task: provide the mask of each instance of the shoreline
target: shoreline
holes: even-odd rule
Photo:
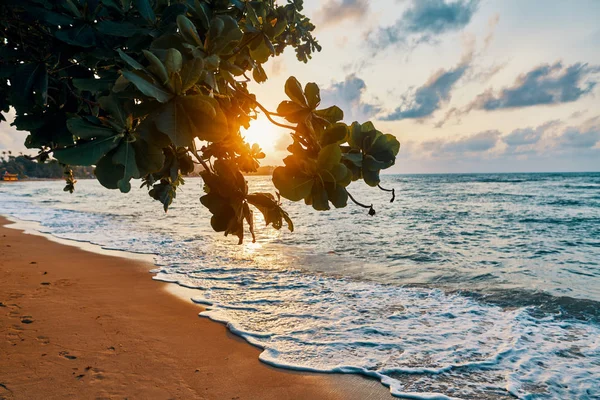
[[[116,250],[89,251],[96,245],[61,239],[25,228],[20,223],[10,228],[13,223],[0,215],[0,329],[3,339],[0,346],[0,399],[119,398],[276,399],[394,399],[379,381],[358,375],[307,373],[271,367],[259,361],[260,349],[230,332],[223,324],[197,316],[204,309],[186,298],[185,290],[172,284],[156,281],[149,272],[154,266],[145,254],[133,259]]]

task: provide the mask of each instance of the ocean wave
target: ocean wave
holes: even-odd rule
[[[599,180],[596,176],[578,175],[494,176],[383,177],[385,185],[396,182],[402,197],[395,203],[382,202],[374,219],[354,207],[320,214],[294,204],[284,204],[299,226],[293,235],[264,228],[262,223],[255,223],[261,241],[235,247],[228,239],[215,235],[204,222],[209,214],[196,203],[203,186],[191,179],[170,214],[162,216],[144,192],[133,192],[126,198],[83,181],[74,196],[62,196],[61,187],[36,182],[38,195],[26,200],[18,196],[33,186],[21,185],[15,193],[0,192],[0,199],[9,215],[43,223],[43,231],[65,238],[96,243],[108,248],[156,254],[156,279],[194,290],[193,301],[207,307],[201,315],[227,324],[230,330],[262,349],[261,360],[272,365],[302,370],[359,373],[381,380],[397,396],[421,399],[596,398],[600,361],[597,339],[600,335],[599,311],[600,289],[597,203],[588,201],[589,196],[576,199],[583,204],[548,208],[549,202],[556,201],[564,184],[583,185]],[[482,179],[525,180],[508,185],[475,181]],[[121,205],[124,201],[136,205],[135,217]],[[373,195],[364,188],[352,187],[360,197]],[[55,205],[43,202],[59,198]],[[522,198],[523,192],[536,200]]]

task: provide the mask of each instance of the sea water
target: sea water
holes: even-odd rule
[[[207,307],[202,315],[225,323],[235,333],[264,349],[259,359],[271,365],[309,371],[357,373],[378,378],[398,397],[425,399],[600,399],[600,173],[562,174],[384,175],[382,185],[396,189],[396,201],[389,204],[389,194],[355,183],[348,188],[359,201],[374,205],[378,213],[372,217],[352,203],[346,209],[318,212],[301,204],[283,202],[297,226],[294,233],[265,227],[261,215],[256,212],[257,242],[236,246],[237,238],[226,238],[210,230],[209,212],[198,203],[203,190],[201,179],[188,179],[167,214],[141,188],[126,195],[104,189],[94,180],[80,181],[74,194],[63,193],[61,182],[24,182],[0,185],[1,213],[23,220],[39,222],[44,232],[63,238],[94,243],[108,248],[156,255],[156,279],[175,283],[198,291],[192,300]],[[268,177],[249,177],[251,191],[273,191]]]

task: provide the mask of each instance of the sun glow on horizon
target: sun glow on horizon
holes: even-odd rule
[[[276,151],[277,151],[277,144],[285,133],[284,129],[278,127],[270,122],[263,114],[259,114],[256,120],[250,121],[250,126],[247,130],[242,128],[241,133],[242,135],[249,144],[257,143],[268,156]]]

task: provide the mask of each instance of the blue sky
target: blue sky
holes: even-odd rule
[[[346,122],[372,120],[380,130],[397,136],[402,145],[397,163],[390,172],[400,173],[538,171],[600,171],[600,47],[600,0],[555,1],[521,0],[305,0],[305,11],[317,26],[316,35],[324,49],[307,64],[297,62],[291,50],[266,65],[269,82],[252,87],[261,102],[273,110],[284,97],[283,84],[289,75],[294,75],[303,83],[314,81],[322,88],[322,106],[336,104],[346,110]],[[260,119],[247,134],[249,140],[258,141],[269,154],[267,164],[279,164],[289,140],[287,133],[271,127]],[[0,148],[22,150],[23,134],[0,124]]]

